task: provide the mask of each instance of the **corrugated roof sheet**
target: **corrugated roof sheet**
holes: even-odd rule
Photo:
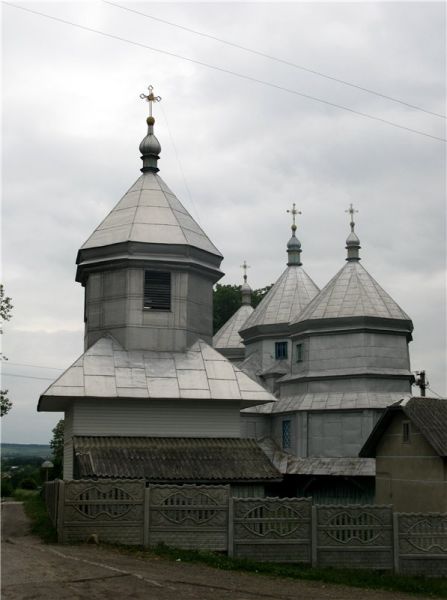
[[[301,266],[288,266],[277,281],[258,305],[244,325],[243,330],[256,326],[263,325],[269,325],[283,323],[288,323],[299,315],[301,312],[316,295],[320,290]]]
[[[264,414],[298,411],[343,410],[370,409],[383,409],[400,400],[410,397],[410,395],[394,392],[390,393],[356,392],[330,393],[322,392],[320,393],[306,393],[287,397],[283,397],[275,402],[247,408],[242,411],[244,413],[259,413]]]
[[[417,397],[413,397],[394,404],[387,409],[376,424],[361,450],[359,456],[375,456],[377,445],[396,412],[403,412],[406,416],[421,432],[428,442],[441,457],[447,457],[447,399],[443,398]]]
[[[364,316],[398,319],[411,321],[410,318],[373,278],[358,261],[349,261],[343,267],[308,305],[293,322],[297,323],[312,319]]]
[[[39,401],[39,410],[54,410],[58,399],[91,397],[102,398],[184,399],[225,400],[239,401],[243,404],[255,404],[275,400],[273,396],[246,375],[218,352],[200,339],[190,349],[184,352],[125,351],[112,336],[108,335],[97,341],[42,394]]]
[[[222,327],[218,331],[213,338],[213,346],[217,349],[224,349],[239,348],[244,349],[245,347],[239,334],[244,324],[253,312],[254,308],[250,305],[242,305]]]
[[[149,172],[142,174],[129,190],[89,237],[81,249],[95,248],[123,242],[144,242],[167,245],[186,245],[193,246],[219,256],[222,256],[218,249],[214,246],[206,234],[191,216],[159,175]]]
[[[109,478],[141,478],[155,482],[204,482],[257,481],[280,480],[281,476],[264,452],[254,440],[234,438],[184,438],[140,437],[73,437],[79,478],[102,477]]]
[[[313,457],[299,458],[286,453],[280,449],[271,438],[265,438],[258,442],[260,446],[281,474],[310,475],[351,476],[375,476],[375,459],[371,458],[343,457],[330,458],[322,457]]]

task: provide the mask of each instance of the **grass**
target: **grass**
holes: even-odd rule
[[[53,543],[57,542],[57,534],[55,529],[52,524],[47,512],[45,504],[43,499],[38,491],[16,489],[13,494],[14,500],[23,501],[25,513],[31,519],[31,533],[32,533],[38,536],[46,543]]]
[[[160,544],[154,548],[147,550],[138,549],[125,546],[114,546],[121,552],[137,555],[141,558],[151,559],[155,556],[160,556],[175,561],[180,561],[207,565],[218,569],[245,572],[274,577],[283,577],[291,579],[314,581],[329,584],[336,584],[359,588],[383,590],[394,592],[403,592],[435,598],[447,598],[447,583],[446,579],[441,579],[396,575],[386,572],[350,569],[314,568],[306,565],[259,562],[246,559],[231,558],[226,555],[203,551],[177,549]]]

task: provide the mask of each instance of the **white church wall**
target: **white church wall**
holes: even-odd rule
[[[358,456],[359,451],[372,429],[376,421],[375,411],[370,410],[363,411],[338,411],[312,412],[308,413],[308,455],[320,457],[339,457]]]
[[[73,408],[70,408],[65,411],[64,422],[64,445],[63,468],[63,479],[73,479],[73,442],[72,438],[73,434]]]
[[[148,401],[123,398],[119,400],[107,400],[93,399],[77,401],[73,409],[73,435],[104,436],[167,436],[190,437],[240,437],[240,428],[239,407],[233,403],[215,402],[210,406],[210,401],[189,400],[167,401]]]
[[[253,413],[241,413],[241,437],[244,438],[261,439],[264,437],[270,437],[271,431],[270,418],[266,415],[260,415]]]

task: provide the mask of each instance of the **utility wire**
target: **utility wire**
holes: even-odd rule
[[[102,0],[104,3],[121,9],[168,25],[227,45],[286,65],[327,79],[377,96],[408,107],[440,118],[447,119],[445,115],[430,111],[421,107],[376,91],[332,76],[313,69],[308,68],[290,61],[235,43],[213,35],[189,28],[185,26],[133,9],[127,7],[108,0]]]
[[[442,399],[443,397],[428,386],[427,385],[427,389],[437,396]]]
[[[169,51],[163,50],[138,42],[131,40],[82,25],[57,17],[28,8],[4,1],[3,4],[9,6],[84,30],[139,47],[141,47],[162,54],[176,58],[246,80],[263,85],[295,95],[315,101],[325,105],[340,109],[356,115],[389,125],[390,126],[421,135],[438,141],[447,142],[447,139],[436,136],[423,131],[404,126],[388,120],[319,98],[247,75],[243,74],[174,53]]]
[[[54,378],[40,377],[20,374],[4,373],[3,371],[2,376],[6,376],[20,378],[32,379],[37,380],[41,380],[54,381]]]
[[[37,365],[25,363],[20,363],[12,362],[8,360],[8,366],[10,365],[17,366],[21,366],[37,368],[44,369],[50,369],[55,370],[62,371],[64,370],[63,368],[59,368],[47,366]]]

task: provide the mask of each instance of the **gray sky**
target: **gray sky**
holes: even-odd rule
[[[291,218],[285,212],[295,201],[302,212],[298,225],[304,268],[321,288],[344,265],[348,218],[344,211],[351,201],[359,211],[356,220],[364,266],[414,320],[414,340],[410,346],[412,370],[427,369],[431,389],[446,396],[445,261],[445,143],[292,94],[19,10],[3,3],[3,212],[3,281],[14,305],[13,319],[4,326],[3,350],[10,360],[4,364],[3,386],[15,407],[2,421],[3,442],[46,443],[61,413],[36,413],[38,396],[61,371],[83,352],[83,288],[74,281],[76,251],[140,174],[139,143],[145,134],[147,106],[138,96],[152,83],[163,100],[155,109],[156,133],[162,145],[160,174],[224,255],[222,283],[240,283],[242,260],[250,263],[249,278],[252,287],[262,287],[277,280],[285,265]],[[158,3],[138,2],[125,6],[249,47],[441,114],[445,112],[445,3]],[[20,2],[22,6],[331,102],[445,139],[445,120],[385,99],[100,2]]]

